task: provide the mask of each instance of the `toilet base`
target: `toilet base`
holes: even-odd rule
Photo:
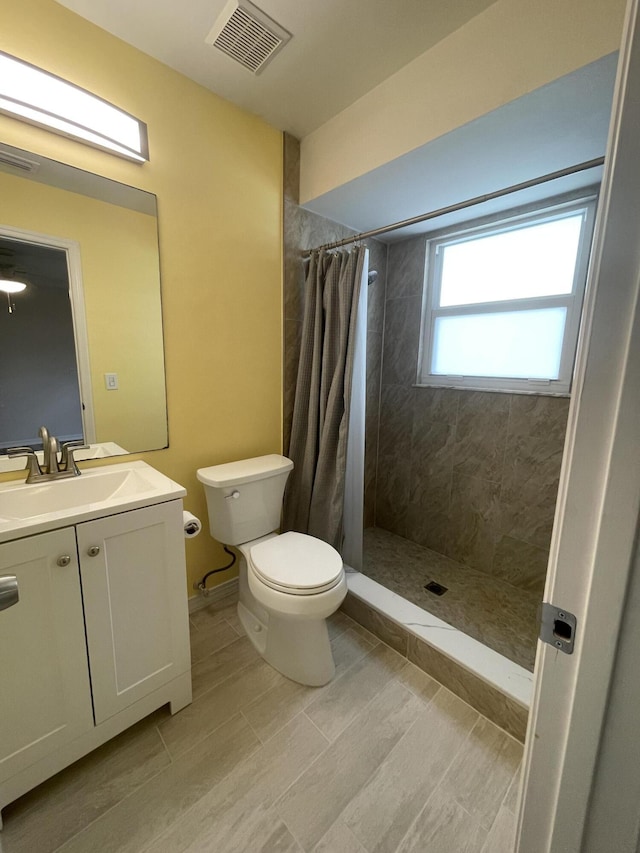
[[[238,603],[238,616],[250,640],[260,655],[272,666],[288,678],[301,684],[309,686],[322,686],[330,682],[336,672],[331,649],[326,620],[302,620],[282,619],[269,613],[266,625],[253,614],[243,603]]]

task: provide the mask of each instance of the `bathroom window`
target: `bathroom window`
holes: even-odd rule
[[[427,271],[421,354],[418,384],[558,394],[567,394],[570,389],[593,225],[595,199],[550,208],[522,217],[514,217],[478,229],[463,228],[427,243]]]

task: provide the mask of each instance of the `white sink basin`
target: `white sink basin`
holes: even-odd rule
[[[5,541],[15,535],[26,535],[59,526],[61,522],[72,523],[185,496],[186,490],[145,463],[139,461],[84,470],[80,477],[30,484],[10,482],[0,484],[0,541]]]

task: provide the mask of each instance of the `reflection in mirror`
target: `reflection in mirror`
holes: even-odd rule
[[[7,295],[7,306],[0,305],[0,385],[2,392],[0,403],[0,443],[3,453],[11,446],[36,446],[38,442],[38,427],[42,420],[61,441],[85,439],[69,289],[67,258],[65,250],[4,238],[0,233],[0,277],[7,276],[6,281],[19,280],[24,284],[24,290]]]
[[[92,449],[76,456],[88,458],[167,447],[167,428],[156,207],[154,195],[2,144],[0,148],[0,268],[27,285],[20,293],[0,294],[0,471],[16,469],[24,463],[2,456],[9,447],[20,445],[39,446],[38,429],[43,423],[62,440],[83,439]]]

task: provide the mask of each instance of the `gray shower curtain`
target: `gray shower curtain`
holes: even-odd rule
[[[333,253],[322,251],[312,253],[305,285],[305,308],[289,455],[295,464],[285,492],[283,523],[284,529],[307,533],[322,539],[340,550],[342,542],[345,477],[349,415],[356,334],[357,309],[367,252],[366,247],[357,247],[352,250]]]

